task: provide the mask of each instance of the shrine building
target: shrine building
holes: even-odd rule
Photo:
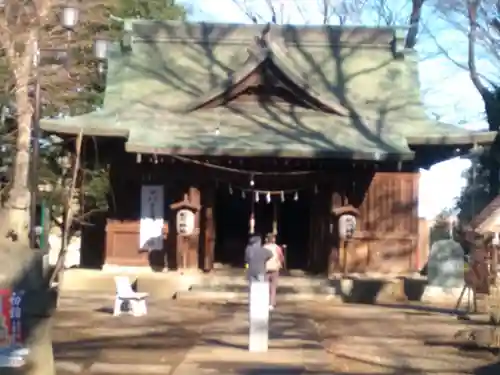
[[[95,147],[110,166],[111,192],[101,244],[88,251],[102,251],[103,266],[150,266],[156,269],[200,269],[208,272],[218,263],[241,268],[249,233],[276,232],[279,244],[286,244],[286,267],[319,273],[354,272],[408,273],[415,270],[426,261],[419,258],[418,192],[419,170],[465,152],[474,145],[493,143],[497,132],[471,132],[430,119],[424,111],[420,93],[416,51],[404,49],[405,30],[394,28],[256,25],[165,22],[133,20],[126,23],[124,40],[114,45],[109,56],[104,104],[101,110],[75,117],[42,120],[42,130],[64,136],[83,134],[87,156]],[[340,230],[340,216],[349,210],[356,218],[353,231],[346,240]]]

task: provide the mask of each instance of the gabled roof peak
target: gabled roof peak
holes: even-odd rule
[[[333,100],[315,91],[313,87],[293,67],[293,65],[288,62],[286,46],[282,43],[280,39],[274,39],[272,29],[268,27],[263,29],[261,35],[255,38],[253,42],[247,47],[248,57],[243,65],[238,68],[228,79],[222,82],[191,102],[175,109],[176,111],[186,113],[200,108],[219,97],[222,97],[234,87],[259,70],[259,68],[267,66],[264,63],[270,63],[279,70],[282,76],[295,87],[298,95],[304,95],[324,112],[333,113],[342,116],[349,116],[349,110],[337,100]]]

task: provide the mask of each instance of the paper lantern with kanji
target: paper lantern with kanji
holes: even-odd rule
[[[348,205],[332,210],[338,221],[338,234],[341,239],[349,239],[353,237],[357,227],[357,218],[359,215],[359,211],[352,206]]]

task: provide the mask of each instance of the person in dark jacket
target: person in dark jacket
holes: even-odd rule
[[[264,248],[262,244],[262,238],[258,235],[252,235],[249,240],[248,244],[245,251],[245,260],[248,268],[247,273],[250,281],[265,281],[266,273],[266,262],[271,259],[273,255],[272,251]]]

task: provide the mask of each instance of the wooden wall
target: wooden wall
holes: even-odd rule
[[[325,271],[325,264],[328,264],[328,274],[345,272],[352,273],[367,273],[402,274],[418,269],[419,230],[417,209],[418,203],[418,184],[419,174],[411,172],[375,172],[368,181],[363,182],[363,176],[358,179],[359,184],[342,189],[334,184],[329,191],[317,196],[312,205],[313,213],[311,219],[310,258],[311,268],[316,271]],[[337,220],[331,214],[332,209],[351,204],[361,211],[357,223],[357,229],[352,239],[343,246],[338,236]]]
[[[143,251],[139,251],[138,247],[139,241],[139,221],[123,221],[108,219],[106,227],[106,263],[115,265],[134,266],[147,266],[160,267],[166,263],[161,259],[151,259],[151,254]],[[164,240],[168,239],[169,230],[169,226],[167,222],[164,226]]]
[[[374,175],[364,199],[359,207],[360,212],[359,225],[353,241],[348,246],[348,271],[353,272],[361,272],[368,270],[372,272],[391,273],[402,273],[416,268],[416,256],[418,248],[418,173],[401,173],[379,172]]]

